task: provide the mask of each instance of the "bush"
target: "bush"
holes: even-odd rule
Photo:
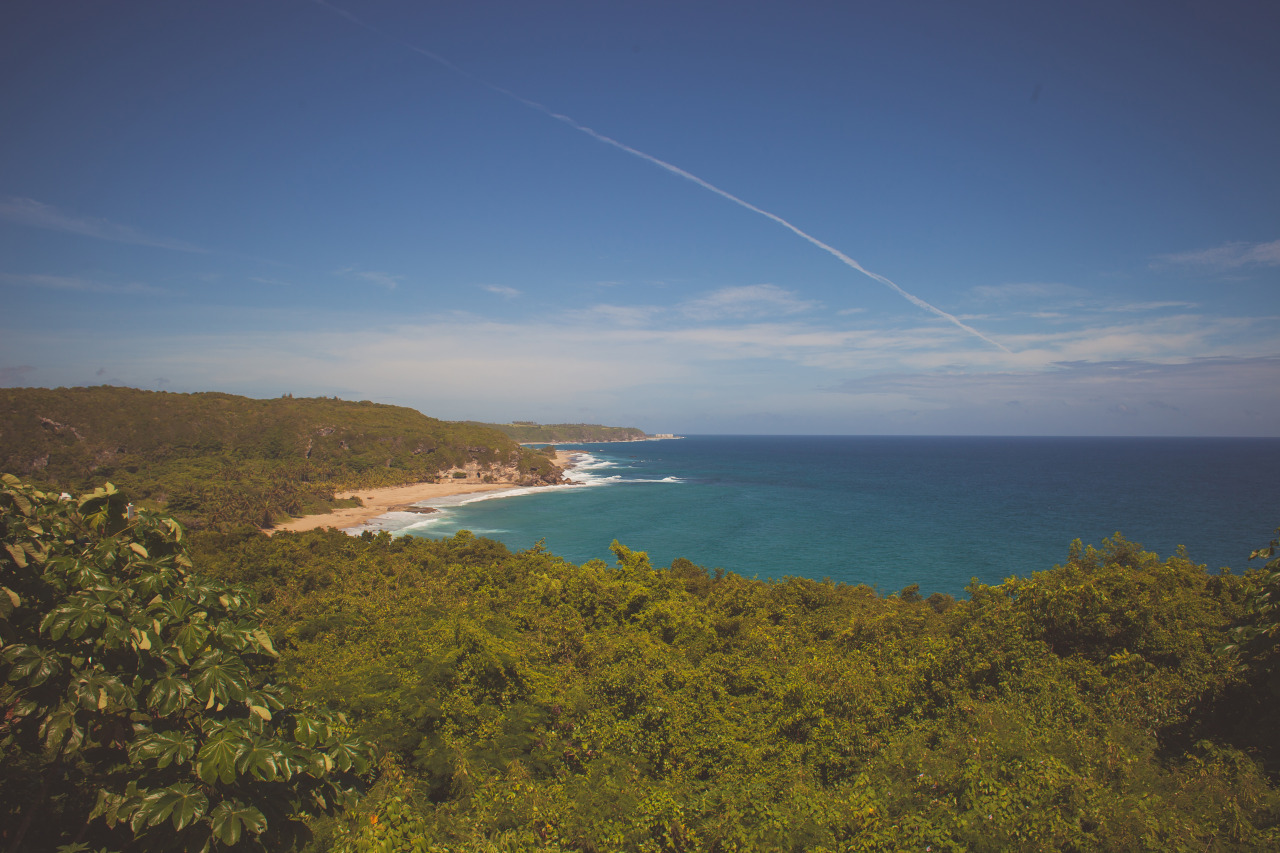
[[[58,844],[137,850],[285,849],[304,832],[301,815],[331,811],[350,799],[352,785],[369,769],[370,746],[342,736],[343,719],[294,704],[289,688],[271,681],[275,650],[249,594],[193,574],[177,522],[148,512],[136,513],[124,495],[109,484],[77,500],[43,493],[5,474],[0,492],[0,707],[7,709],[0,727],[4,771],[0,781],[0,821],[5,849],[51,849]]]

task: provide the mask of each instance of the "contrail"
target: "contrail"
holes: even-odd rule
[[[670,163],[627,145],[578,122],[569,116],[557,112],[464,70],[440,55],[407,42],[378,29],[326,0],[312,0],[317,4],[386,40],[393,42],[491,90],[539,112],[597,140],[668,171],[746,209],[772,220],[813,245],[827,252],[852,269],[886,286],[916,306],[948,321],[964,331],[1011,355],[1011,350],[949,313],[910,293],[888,278],[867,269],[843,252],[807,233],[784,218],[754,205]]]

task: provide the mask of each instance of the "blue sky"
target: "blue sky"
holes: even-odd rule
[[[425,3],[394,0],[235,0],[114,4],[16,0],[0,13],[0,384],[50,386],[107,383],[163,390],[337,396],[407,405],[446,419],[608,422],[663,432],[811,433],[1280,435],[1280,9],[1271,3],[839,3],[667,2]]]

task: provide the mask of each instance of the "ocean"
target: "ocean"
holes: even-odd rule
[[[441,511],[427,516],[399,513],[379,520],[379,526],[402,535],[444,537],[464,528],[521,550],[543,539],[548,550],[579,563],[597,557],[613,563],[608,547],[615,538],[630,549],[647,551],[654,565],[668,565],[675,557],[761,579],[796,576],[871,586],[886,594],[916,582],[926,596],[934,591],[962,596],[972,577],[989,584],[1063,563],[1073,538],[1094,545],[1116,533],[1166,557],[1182,544],[1195,562],[1244,571],[1250,551],[1266,544],[1280,524],[1280,439],[1141,438],[753,436],[692,436],[677,440],[560,446],[584,452],[583,462],[568,475],[582,485],[456,497],[430,503]]]

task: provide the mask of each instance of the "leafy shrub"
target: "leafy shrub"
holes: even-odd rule
[[[171,519],[136,511],[111,484],[75,500],[40,492],[5,474],[0,495],[0,682],[0,743],[4,765],[0,801],[6,849],[51,849],[56,843],[136,850],[285,849],[303,832],[302,815],[332,811],[350,800],[352,787],[369,767],[371,747],[348,736],[343,719],[296,703],[289,688],[271,680],[276,652],[249,593],[193,574],[180,526]]]

